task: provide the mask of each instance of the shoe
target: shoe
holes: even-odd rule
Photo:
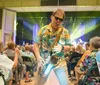
[[[26,84],[28,82],[32,82],[32,80],[30,78],[29,80],[25,80]]]

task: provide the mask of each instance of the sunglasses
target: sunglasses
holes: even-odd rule
[[[60,18],[59,18],[55,16],[54,16],[56,20],[58,20],[62,22],[64,20]]]

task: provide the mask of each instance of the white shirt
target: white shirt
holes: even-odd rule
[[[12,72],[12,69],[14,62],[5,55],[3,54],[2,56],[0,53],[0,71],[4,74],[5,80],[9,78],[10,72],[11,70]],[[4,85],[4,82],[1,75],[0,77],[0,85]]]

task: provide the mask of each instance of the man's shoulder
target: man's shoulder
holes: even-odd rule
[[[44,30],[48,28],[48,25],[46,25],[42,27],[41,30]]]
[[[38,33],[40,36],[43,32],[44,31],[48,28],[48,25],[43,26],[39,31]]]

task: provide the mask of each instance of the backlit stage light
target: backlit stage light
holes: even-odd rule
[[[80,22],[79,25],[75,26],[75,22],[73,26],[73,29],[71,34],[71,41],[75,40],[83,36],[83,39],[85,34],[88,34],[90,32],[98,28],[97,28],[99,25],[96,24],[98,22],[98,19],[96,18],[89,20],[89,21],[87,20],[86,22],[84,21],[84,23],[82,23]],[[88,22],[87,21],[88,21]]]

